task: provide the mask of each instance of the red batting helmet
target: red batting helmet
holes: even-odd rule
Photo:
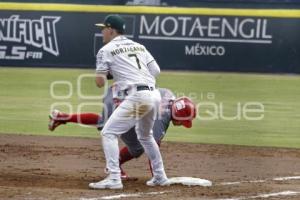
[[[194,103],[187,97],[182,97],[175,99],[172,105],[172,117],[173,123],[178,125],[179,124],[184,126],[187,128],[191,128],[192,126],[192,121],[196,116],[196,107]]]

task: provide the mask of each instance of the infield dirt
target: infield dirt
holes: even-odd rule
[[[123,198],[121,199],[209,199],[242,198],[246,199],[252,196],[289,191],[300,192],[300,179],[282,181],[274,180],[274,178],[283,177],[300,176],[300,149],[251,147],[224,145],[215,145],[163,142],[161,149],[167,174],[170,177],[193,177],[207,179],[213,181],[213,186],[209,187],[174,185],[167,187],[149,187],[144,184],[151,177],[148,168],[148,161],[144,155],[125,164],[124,168],[130,176],[139,179],[135,181],[124,181],[124,190],[90,190],[87,184],[100,180],[105,177],[104,171],[105,161],[100,139],[94,138],[84,138],[16,135],[0,134],[0,199],[26,199],[31,200],[58,199],[69,200],[74,199],[95,200],[110,196],[123,194],[128,195],[136,194],[140,196]],[[278,196],[263,198],[266,199],[300,199],[299,194],[292,196]],[[233,184],[228,182],[241,182]],[[258,197],[254,199],[263,199]]]

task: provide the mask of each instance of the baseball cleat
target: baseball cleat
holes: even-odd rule
[[[62,114],[63,113],[58,110],[53,110],[49,116],[49,121],[48,128],[50,131],[54,131],[56,128],[62,124],[66,124],[66,122],[62,121],[63,120],[58,118],[62,115]]]
[[[156,178],[153,177],[153,178],[146,182],[146,185],[151,186],[169,186],[170,184],[170,180],[169,182],[168,178],[164,178],[160,179]]]
[[[89,188],[94,189],[123,189],[123,185],[121,180],[119,179],[112,179],[108,177],[107,178],[101,181],[95,183],[91,183],[89,184]]]

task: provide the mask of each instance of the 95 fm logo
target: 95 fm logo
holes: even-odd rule
[[[43,55],[43,52],[37,51],[29,51],[26,46],[5,46],[1,45],[0,48],[0,59],[9,60],[16,60],[35,59],[42,59]]]

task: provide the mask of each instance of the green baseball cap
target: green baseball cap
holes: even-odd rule
[[[117,30],[119,33],[123,33],[125,30],[125,22],[123,18],[119,15],[109,15],[107,16],[106,16],[103,23],[99,23],[95,24],[97,26],[101,28],[110,27]]]

